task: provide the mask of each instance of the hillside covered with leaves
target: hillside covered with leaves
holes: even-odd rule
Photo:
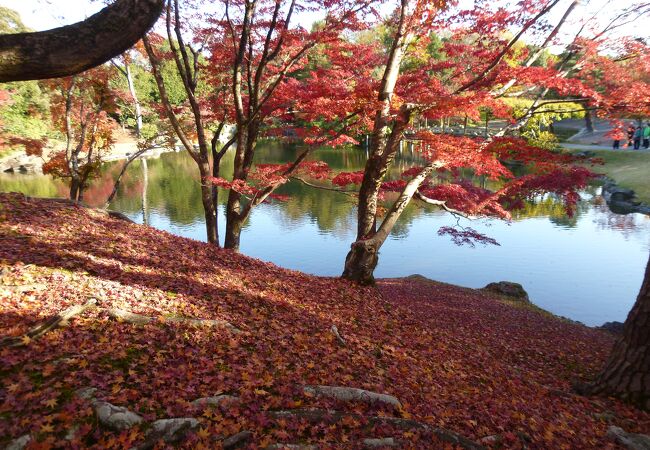
[[[315,445],[301,448],[360,448],[398,446],[409,448],[481,448],[617,448],[605,434],[611,424],[636,432],[650,432],[650,416],[613,400],[573,395],[571,383],[592,377],[603,364],[613,342],[611,335],[525,308],[508,305],[479,291],[418,279],[381,279],[377,287],[361,287],[340,279],[311,276],[125,221],[62,201],[30,199],[20,194],[0,194],[0,446],[22,437],[28,448],[149,448],[176,445],[185,448],[293,448],[289,444]],[[106,412],[124,419],[121,423],[105,419]]]

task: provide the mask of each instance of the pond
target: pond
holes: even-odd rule
[[[599,193],[598,186],[584,192],[576,214],[570,219],[552,198],[541,198],[530,204],[509,223],[497,220],[471,223],[472,227],[496,239],[500,246],[457,247],[446,237],[437,236],[437,230],[442,226],[455,224],[455,219],[448,214],[429,208],[409,207],[382,248],[376,277],[399,277],[417,273],[432,279],[469,287],[481,287],[492,281],[508,280],[522,283],[534,303],[556,314],[591,325],[599,325],[607,321],[624,321],[638,293],[650,248],[650,217],[637,214],[619,215],[610,212]],[[294,180],[281,188],[278,193],[289,195],[288,201],[264,204],[255,209],[242,234],[241,250],[244,254],[272,262],[280,266],[318,275],[339,276],[345,256],[354,237],[356,206],[351,197],[330,191],[315,189]],[[134,220],[178,235],[200,240],[206,240],[198,181],[193,161],[184,153],[172,153],[132,164],[111,207]],[[45,197],[65,196],[66,188],[62,183],[43,175],[0,174],[0,191],[20,191],[28,195]],[[358,170],[363,167],[366,155],[362,149],[324,149],[316,150],[311,158],[325,160],[333,169]],[[85,195],[86,201],[93,206],[101,206],[111,192],[113,181],[123,163],[108,163]],[[258,163],[283,162],[295,156],[299,148],[266,143],[259,152]],[[405,149],[396,163],[395,174],[418,161],[417,156]],[[219,225],[222,240],[225,226],[221,208]],[[233,154],[224,159],[224,168],[231,167]],[[226,197],[221,194],[222,209]]]

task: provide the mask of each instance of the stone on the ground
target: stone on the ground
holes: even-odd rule
[[[502,439],[500,435],[496,434],[494,435],[489,435],[479,439],[478,443],[484,445],[494,445],[500,443]]]
[[[5,448],[5,450],[23,450],[32,440],[32,439],[31,435],[27,434],[24,435],[11,441]]]
[[[372,448],[396,447],[398,444],[393,437],[389,437],[387,438],[367,438],[363,440],[364,446]]]
[[[613,322],[607,322],[602,325],[598,328],[611,333],[614,334],[618,335],[623,333],[624,325],[624,323],[615,321],[611,321]]]
[[[524,289],[522,285],[518,283],[506,281],[496,282],[490,283],[481,289],[491,292],[517,300],[528,302],[529,298],[527,293]]]
[[[102,425],[115,431],[121,431],[126,430],[142,422],[143,418],[123,407],[116,406],[104,401],[96,401],[94,405],[95,412],[99,421]]]
[[[224,450],[234,449],[242,445],[250,439],[253,433],[247,430],[244,430],[223,440],[222,445]]]
[[[169,419],[160,419],[152,423],[151,427],[147,433],[145,441],[139,448],[142,449],[152,448],[159,440],[172,444],[180,442],[190,430],[192,431],[198,428],[199,424],[198,420],[194,418],[173,418]]]
[[[89,400],[94,398],[94,395],[97,390],[96,388],[92,387],[85,387],[79,389],[75,392],[76,396],[80,398],[85,400]]]
[[[650,436],[641,434],[629,433],[623,430],[622,428],[614,426],[610,426],[607,435],[611,438],[615,440],[620,444],[631,450],[650,450]]]
[[[317,445],[307,444],[288,444],[276,443],[265,447],[265,450],[316,450],[319,448]]]
[[[401,409],[401,404],[397,398],[391,395],[378,393],[357,388],[334,386],[328,386],[318,385],[316,386],[306,386],[303,388],[305,393],[317,396],[332,398],[341,401],[358,401],[366,403],[380,403],[390,405]]]
[[[216,396],[204,397],[197,399],[191,402],[191,405],[197,407],[218,406],[227,404],[228,403],[239,401],[239,397],[225,394],[221,394]]]

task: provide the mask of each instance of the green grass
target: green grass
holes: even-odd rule
[[[613,179],[621,187],[634,190],[639,201],[650,204],[650,153],[645,152],[625,151],[619,151],[593,150],[597,157],[603,159],[606,164],[594,166],[592,170],[598,173],[602,173]]]

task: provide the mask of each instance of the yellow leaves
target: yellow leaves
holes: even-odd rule
[[[262,389],[255,389],[254,392],[256,395],[260,395],[265,396],[270,394],[266,391]]]
[[[207,439],[210,435],[209,431],[205,428],[200,428],[198,432],[196,433],[197,435],[198,436],[203,439]]]
[[[13,393],[18,390],[19,386],[19,384],[17,383],[13,383],[7,386],[7,391],[11,393]]]
[[[54,429],[52,425],[48,423],[49,424],[45,424],[40,428],[40,432],[45,433],[53,433],[54,431]]]
[[[25,335],[21,338],[22,345],[28,345],[30,344],[32,340],[29,336]]]
[[[58,403],[57,399],[53,398],[44,402],[44,405],[50,407],[50,408],[54,408],[57,404]]]

